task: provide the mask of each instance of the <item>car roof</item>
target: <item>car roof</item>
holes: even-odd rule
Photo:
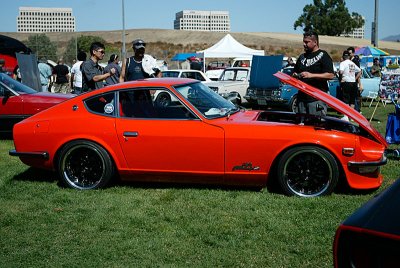
[[[98,93],[102,93],[115,90],[118,89],[122,89],[136,87],[171,87],[188,84],[195,83],[200,83],[200,81],[194,79],[186,78],[167,77],[165,78],[151,78],[132,81],[129,81],[117,84],[108,86],[100,89],[89,91],[94,93],[90,95],[94,95]]]
[[[167,70],[162,71],[163,73],[166,72],[202,72],[198,70],[188,69],[169,69]]]

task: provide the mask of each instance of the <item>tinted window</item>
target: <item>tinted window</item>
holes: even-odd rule
[[[120,117],[129,118],[177,119],[192,119],[196,117],[186,106],[182,104],[178,98],[167,89],[151,88],[146,89],[142,88],[138,89],[123,90],[119,92],[119,102],[118,109]]]
[[[165,71],[163,72],[162,73],[162,77],[177,77],[179,76],[179,72],[169,71]]]
[[[87,108],[89,111],[94,113],[101,114],[109,116],[114,116],[116,115],[115,106],[114,96],[115,96],[114,92],[110,92],[112,93],[108,93],[94,96],[89,99],[85,100],[85,104]]]

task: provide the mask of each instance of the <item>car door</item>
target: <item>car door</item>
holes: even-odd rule
[[[20,121],[27,116],[23,116],[23,103],[20,96],[16,96],[7,88],[1,83],[0,84],[0,132],[8,132],[12,131],[12,128],[14,124]]]
[[[174,175],[177,180],[186,179],[185,175],[201,175],[202,180],[212,180],[216,182],[222,180],[224,172],[224,133],[221,128],[207,124],[201,120],[183,104],[168,90],[163,87],[162,91],[170,94],[173,101],[167,106],[157,107],[151,100],[150,94],[146,93],[147,102],[146,106],[136,103],[136,90],[120,91],[120,101],[124,93],[130,94],[130,101],[133,108],[131,113],[125,112],[118,117],[116,121],[117,134],[129,168],[132,172],[146,174],[170,175]],[[139,105],[148,112],[134,112]],[[156,90],[147,89],[152,93]]]
[[[378,77],[374,77],[370,76],[366,69],[362,69],[361,82],[363,88],[362,97],[367,97],[370,93],[371,92],[378,94],[379,89],[380,85],[380,78]]]

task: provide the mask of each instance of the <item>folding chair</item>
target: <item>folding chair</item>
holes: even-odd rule
[[[370,108],[372,105],[373,101],[378,99],[378,92],[370,91],[369,90],[368,95],[366,98],[367,98],[367,101],[371,100],[369,106]]]

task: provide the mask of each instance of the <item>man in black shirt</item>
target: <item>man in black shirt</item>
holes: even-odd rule
[[[58,59],[58,64],[54,67],[54,71],[53,73],[55,77],[55,85],[54,92],[57,93],[61,93],[65,94],[67,93],[71,93],[72,89],[69,86],[69,70],[67,66],[64,63],[63,59]]]
[[[93,90],[98,89],[104,87],[103,80],[112,76],[116,72],[115,68],[110,68],[109,72],[105,73],[102,67],[97,63],[104,58],[105,51],[105,47],[102,43],[98,42],[91,43],[90,50],[91,58],[88,60],[83,62],[81,66],[82,76],[82,91],[85,92],[89,90]]]
[[[309,31],[303,34],[303,45],[305,53],[299,57],[294,68],[293,76],[308,84],[325,92],[328,92],[328,85],[327,81],[334,77],[333,63],[331,58],[327,52],[319,48],[319,43],[318,34],[313,31]],[[315,99],[300,91],[299,91],[297,96],[298,104],[298,112],[317,115],[326,115],[327,111],[327,105],[323,102]],[[324,110],[317,109],[318,104]]]
[[[128,81],[132,81],[142,79],[153,77],[161,77],[161,73],[158,66],[156,64],[156,60],[151,56],[145,53],[146,43],[141,39],[137,39],[132,42],[132,47],[134,51],[134,55],[131,57],[126,59],[123,63],[121,72],[120,77],[120,82]]]

